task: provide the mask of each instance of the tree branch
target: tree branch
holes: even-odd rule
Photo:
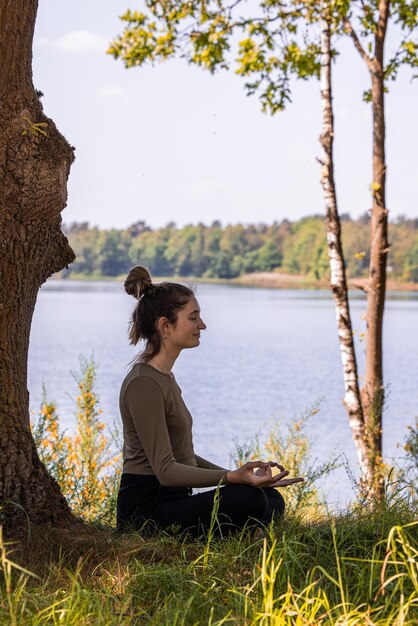
[[[351,37],[356,48],[360,55],[366,63],[370,70],[372,65],[372,60],[366,52],[361,44],[361,43],[348,18],[344,18],[344,27],[347,32]]]
[[[377,35],[384,39],[386,31],[389,14],[389,0],[380,0],[378,7],[379,13],[379,17],[377,25]]]
[[[367,294],[369,290],[368,278],[359,278],[355,280],[354,279],[352,283],[354,287],[362,291]]]
[[[228,8],[227,6],[227,10],[231,13],[233,9],[243,1],[244,0],[235,0]]]
[[[389,0],[380,0],[378,6],[379,16],[375,38],[376,51],[376,55],[382,65],[383,65],[383,53],[384,43],[389,15]]]

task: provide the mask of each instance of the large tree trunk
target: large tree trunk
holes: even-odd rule
[[[323,187],[327,214],[326,220],[328,251],[330,266],[330,284],[334,299],[337,322],[340,351],[342,362],[345,388],[344,403],[347,412],[361,471],[363,493],[368,491],[366,486],[372,482],[373,473],[366,434],[362,404],[358,380],[358,373],[349,304],[348,290],[341,236],[341,227],[338,209],[334,175],[333,147],[334,129],[334,121],[332,99],[331,40],[330,25],[330,13],[328,3],[324,1],[322,5],[321,40],[321,99],[323,114],[323,127],[320,139],[322,148],[321,159],[321,182]]]
[[[390,0],[378,0],[378,17],[374,38],[374,56],[370,57],[361,43],[348,17],[344,18],[344,26],[370,73],[373,120],[373,180],[371,184],[373,199],[370,240],[370,260],[368,281],[363,287],[367,294],[366,366],[365,381],[361,394],[365,428],[365,434],[369,457],[368,464],[373,469],[369,490],[378,501],[384,497],[384,483],[382,453],[382,422],[384,403],[383,360],[383,317],[385,300],[387,255],[389,250],[388,239],[388,212],[385,199],[386,180],[385,133],[384,93],[384,46],[389,16]]]
[[[385,298],[387,254],[389,250],[387,229],[388,225],[388,212],[385,201],[386,181],[384,90],[384,47],[389,11],[389,0],[379,1],[379,17],[375,39],[375,56],[369,65],[372,87],[373,135],[373,179],[372,186],[373,200],[371,226],[370,262],[367,289],[367,297],[366,370],[365,383],[362,389],[362,398],[370,455],[370,461],[374,467],[374,480],[373,489],[380,500],[384,494],[382,454],[382,421],[384,402],[383,363],[383,318]]]
[[[32,83],[32,43],[38,0],[3,0],[0,4],[0,293],[0,478],[1,518],[9,522],[22,514],[22,508],[32,522],[65,525],[73,523],[74,519],[56,483],[49,475],[38,457],[30,430],[27,383],[27,360],[31,321],[39,287],[48,277],[73,261],[74,254],[61,230],[61,212],[65,206],[67,196],[66,183],[73,158],[73,150],[51,121],[43,113],[41,104]]]

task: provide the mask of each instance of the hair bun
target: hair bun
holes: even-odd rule
[[[153,287],[151,276],[148,270],[142,266],[136,266],[131,269],[125,281],[124,286],[126,293],[139,300],[144,295]]]

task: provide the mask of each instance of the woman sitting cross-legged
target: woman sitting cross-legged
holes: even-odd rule
[[[149,272],[139,265],[131,270],[125,282],[125,290],[138,300],[132,316],[129,335],[131,343],[135,345],[141,340],[146,340],[145,349],[137,358],[122,384],[120,395],[120,409],[123,425],[123,469],[117,503],[117,526],[118,530],[140,529],[147,521],[152,526],[163,529],[175,525],[196,535],[210,527],[213,510],[216,506],[218,526],[223,532],[246,527],[263,527],[275,517],[284,514],[284,497],[275,489],[299,482],[303,478],[286,478],[288,472],[276,462],[250,462],[235,470],[223,468],[195,454],[192,437],[192,417],[185,404],[172,370],[174,364],[182,349],[197,347],[200,343],[200,334],[206,327],[202,319],[199,304],[192,290],[180,284],[169,282],[153,284]],[[192,487],[215,487],[215,489],[193,495]],[[280,472],[273,476],[272,470],[276,466]]]

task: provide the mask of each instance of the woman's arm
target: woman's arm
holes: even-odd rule
[[[288,472],[275,462],[263,462],[259,461],[249,462],[235,470],[216,469],[197,467],[178,463],[175,459],[166,423],[163,394],[157,382],[146,376],[133,378],[125,392],[124,401],[132,417],[137,434],[154,473],[161,484],[167,486],[209,487],[221,484],[246,484],[256,487],[284,487],[301,481],[301,478],[287,478]],[[282,470],[274,477],[270,469],[275,466]],[[253,473],[259,467],[259,472]]]
[[[195,458],[197,463],[197,466],[201,468],[210,469],[222,470],[225,472],[229,471],[228,470],[211,462],[211,461],[205,459],[195,454]]]
[[[141,376],[133,379],[129,384],[125,392],[124,401],[131,415],[137,434],[154,473],[161,484],[167,486],[207,487],[222,484],[228,484],[226,477],[227,470],[218,467],[208,468],[196,467],[178,463],[175,459],[167,427],[164,406],[164,396],[157,382],[148,376]]]

